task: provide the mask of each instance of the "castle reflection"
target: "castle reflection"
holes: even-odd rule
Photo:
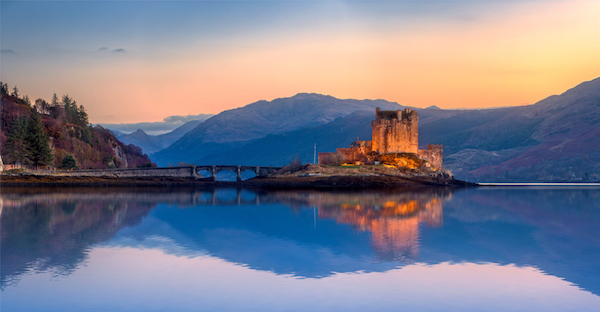
[[[371,233],[372,247],[376,253],[378,260],[387,261],[413,262],[418,257],[419,241],[419,224],[425,224],[429,227],[441,227],[443,223],[443,203],[453,197],[450,190],[428,190],[419,192],[389,193],[376,192],[346,193],[307,193],[302,194],[309,206],[318,207],[318,219],[335,219],[337,223],[350,225],[358,231],[362,231]]]
[[[372,233],[373,247],[382,261],[400,261],[407,262],[417,257],[418,251],[419,223],[426,222],[429,227],[439,227],[443,224],[442,200],[437,198],[419,200],[407,198],[403,201],[388,200],[380,205],[352,204],[343,204],[339,209],[334,206],[319,206],[319,218],[333,218],[342,223],[352,225],[361,231],[368,231]]]

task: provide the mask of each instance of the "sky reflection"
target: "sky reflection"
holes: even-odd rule
[[[43,192],[25,194],[4,189],[0,197],[2,228],[2,311],[166,311],[267,311],[396,310],[400,309],[490,311],[522,310],[567,311],[591,311],[600,305],[599,289],[596,282],[600,276],[599,254],[600,205],[597,200],[600,189],[567,190],[513,189],[434,190],[417,192],[367,191],[349,193],[305,191],[257,192],[230,190],[209,191],[185,190],[158,192],[151,190]]]
[[[190,257],[171,255],[156,249],[119,248],[97,247],[90,252],[88,264],[67,277],[52,277],[47,273],[29,275],[20,282],[20,287],[6,289],[3,293],[3,310],[42,311],[48,308],[48,303],[53,303],[52,310],[73,311],[141,310],[146,311],[262,311],[266,310],[317,311],[345,310],[354,311],[377,309],[385,310],[408,309],[489,311],[528,310],[561,311],[593,311],[600,303],[599,297],[555,276],[548,275],[536,268],[509,265],[462,263],[443,263],[432,265],[419,263],[384,272],[370,272],[338,273],[322,279],[308,279],[276,274],[270,271],[256,270],[209,256]],[[37,300],[28,300],[32,293],[39,293]],[[91,281],[82,289],[81,280]]]

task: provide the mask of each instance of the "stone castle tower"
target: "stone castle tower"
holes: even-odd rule
[[[360,141],[358,137],[356,142],[351,143],[349,148],[337,148],[336,153],[319,153],[319,164],[329,164],[338,163],[341,161],[352,163],[358,162],[363,163],[375,163],[378,155],[402,153],[411,153],[422,159],[427,160],[434,168],[443,169],[443,145],[427,145],[427,149],[418,149],[418,128],[419,116],[417,112],[410,108],[394,111],[381,111],[380,108],[376,108],[376,119],[372,121],[372,141]]]
[[[372,123],[372,150],[381,154],[392,153],[418,153],[418,124],[419,118],[418,113],[410,108],[405,108],[404,111],[400,110],[396,111],[381,111],[380,108],[376,108],[376,118]]]

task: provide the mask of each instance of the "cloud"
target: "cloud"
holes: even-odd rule
[[[132,133],[139,129],[143,130],[150,135],[157,135],[169,132],[189,121],[196,120],[205,120],[213,116],[212,114],[197,114],[199,115],[176,116],[165,117],[163,122],[152,122],[130,123],[123,123],[119,124],[109,123],[100,123],[100,125],[111,130],[119,131],[125,133]]]
[[[104,52],[108,50],[108,48],[106,47],[102,47],[98,49],[97,52]]]
[[[113,49],[112,52],[115,53],[123,53],[127,52],[124,50],[126,49],[120,48],[116,49]]]
[[[1,54],[9,54],[16,55],[19,54],[14,51],[10,49],[2,49],[1,52]]]
[[[177,115],[171,116],[164,118],[164,122],[171,123],[183,123],[188,122],[194,120],[203,120],[207,119],[213,115],[209,114],[199,114],[197,115],[186,115],[188,116]]]

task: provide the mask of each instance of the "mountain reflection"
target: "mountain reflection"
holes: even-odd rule
[[[1,271],[1,288],[16,284],[22,275],[43,271],[65,275],[77,270],[86,259],[89,251],[98,246],[154,249],[176,256],[196,257],[206,255],[251,269],[308,278],[320,278],[343,272],[383,272],[414,262],[432,264],[448,262],[493,263],[501,265],[533,266],[598,294],[597,278],[600,274],[600,200],[600,189],[475,189],[456,191],[441,189],[431,189],[418,191],[374,190],[340,192],[305,190],[271,191],[228,189],[205,190],[153,188],[131,189],[45,189],[28,190],[3,188],[0,197]]]
[[[1,225],[0,229],[1,239],[1,286],[15,282],[18,277],[29,270],[46,271],[61,275],[69,274],[73,270],[84,260],[89,246],[112,238],[118,230],[125,226],[131,226],[139,223],[143,217],[153,208],[152,204],[135,201],[122,201],[112,195],[93,192],[87,193],[67,194],[63,193],[33,194],[2,194],[0,201]]]

